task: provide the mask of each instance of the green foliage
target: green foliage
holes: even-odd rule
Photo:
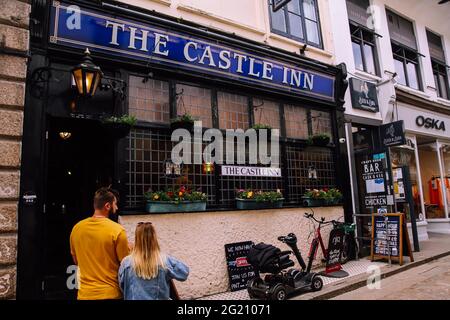
[[[195,191],[183,186],[180,187],[175,189],[168,189],[165,191],[149,191],[144,193],[144,198],[148,201],[158,201],[165,202],[169,201],[173,202],[178,203],[185,201],[206,201],[208,196],[200,191]]]
[[[137,120],[135,116],[131,115],[121,115],[123,116],[119,117],[114,116],[104,119],[104,122],[107,123],[120,123],[127,124],[131,126],[134,126],[137,122]]]
[[[265,129],[270,130],[273,128],[270,125],[258,123],[256,124],[254,124],[251,128],[256,130]]]
[[[186,113],[182,115],[178,115],[177,117],[171,119],[170,122],[173,123],[189,123],[194,124],[194,123],[197,119],[190,114],[188,113]]]
[[[310,135],[307,141],[308,144],[310,145],[314,145],[316,141],[328,141],[328,143],[331,139],[331,137],[329,134],[323,133],[318,133],[320,134],[316,134],[311,136]]]
[[[308,189],[303,196],[306,198],[319,199],[334,200],[338,200],[338,201],[342,200],[343,195],[342,194],[338,189],[334,188],[329,189],[325,188],[323,189],[311,189],[313,190]]]
[[[253,190],[249,189],[245,190],[241,189],[236,191],[236,198],[241,199],[254,200],[258,202],[272,202],[277,201],[283,199],[283,195],[280,190],[274,191],[266,191],[266,192],[259,190]]]

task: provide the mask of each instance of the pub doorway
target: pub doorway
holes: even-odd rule
[[[47,160],[46,203],[43,239],[44,246],[43,253],[44,268],[43,283],[44,299],[76,299],[76,290],[67,286],[68,282],[73,283],[74,278],[68,279],[74,272],[73,262],[70,252],[69,237],[73,226],[79,221],[92,215],[93,211],[92,202],[95,190],[100,187],[111,185],[113,181],[114,167],[114,140],[110,139],[104,134],[98,121],[83,119],[61,118],[50,117],[48,122],[47,137]]]

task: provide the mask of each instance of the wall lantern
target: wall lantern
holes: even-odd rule
[[[70,138],[71,136],[71,132],[59,132],[59,135],[61,139],[66,140]]]
[[[84,53],[83,61],[72,69],[72,73],[78,92],[80,96],[92,97],[95,93],[101,81],[103,74],[99,66],[96,66],[93,62],[92,58],[87,47]]]
[[[205,164],[204,162],[202,166],[203,168],[203,173],[208,174],[212,173],[213,171],[214,173],[214,164],[210,162],[205,162]]]

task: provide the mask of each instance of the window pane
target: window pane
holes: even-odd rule
[[[304,0],[303,3],[303,8],[305,17],[312,20],[317,21],[315,5],[315,1],[313,0]]]
[[[304,139],[308,139],[308,133],[307,114],[306,109],[298,106],[290,105],[285,105],[284,108],[286,123],[286,132],[287,136],[291,138]]]
[[[416,89],[419,89],[419,84],[417,74],[417,65],[410,62],[406,62],[407,71],[408,75],[409,87]]]
[[[311,114],[312,130],[313,135],[318,134],[324,133],[329,135],[332,136],[332,129],[331,122],[330,113],[327,112],[311,110]]]
[[[293,36],[298,37],[302,39],[304,38],[303,34],[301,17],[293,14],[289,13],[289,17],[290,33]]]
[[[299,2],[302,0],[293,0],[289,2],[287,6],[288,11],[291,12],[295,13],[299,15],[301,14],[300,10],[300,6]]]
[[[376,74],[375,66],[374,53],[373,47],[367,44],[364,44],[364,55],[366,63],[366,67],[368,69],[364,71],[374,74]]]
[[[143,77],[129,76],[129,113],[137,118],[137,119],[152,122],[157,122],[168,123],[170,115],[169,98],[169,87],[168,82],[151,79],[146,79],[145,82]]]
[[[439,79],[441,92],[440,97],[442,97],[444,99],[448,99],[448,83],[447,79],[444,75],[440,74],[439,75]]]
[[[396,70],[398,83],[403,84],[401,85],[406,85],[406,81],[404,69],[403,62],[396,59],[394,59],[395,69]]]
[[[319,36],[318,25],[317,23],[309,20],[306,20],[307,38],[308,42],[311,42],[318,45],[320,44],[320,40]]]
[[[286,32],[287,32],[286,28],[285,13],[283,9],[278,10],[277,12],[273,12],[271,8],[270,10],[272,18],[272,28],[279,31]]]
[[[212,128],[212,119],[211,96],[211,92],[209,89],[181,84],[176,84],[176,92],[179,93],[184,92],[177,97],[177,114],[180,115],[187,113],[191,114],[192,116],[202,122],[203,127]]]
[[[219,119],[219,127],[222,129],[241,129],[245,130],[249,128],[248,109],[248,101],[246,96],[244,96],[223,92],[217,92],[218,99]]]
[[[354,57],[355,65],[356,69],[363,70],[364,70],[363,64],[361,51],[361,47],[359,43],[352,42],[353,53]]]
[[[255,124],[266,124],[270,126],[275,129],[280,129],[279,106],[277,102],[255,98],[253,99],[254,121]]]
[[[435,83],[435,87],[437,92],[438,97],[441,97],[441,91],[439,87],[439,77],[438,73],[434,72],[433,74]]]

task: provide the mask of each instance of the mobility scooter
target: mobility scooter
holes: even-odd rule
[[[247,261],[254,267],[255,277],[248,281],[247,288],[250,298],[256,299],[275,300],[285,300],[289,295],[306,290],[311,291],[317,291],[321,290],[323,286],[323,282],[317,273],[310,273],[314,256],[314,250],[309,254],[307,267],[297,247],[297,238],[294,233],[290,233],[286,236],[281,236],[277,239],[290,247],[292,251],[282,251],[278,248],[270,244],[260,243],[252,247],[247,256]],[[286,269],[294,266],[294,262],[289,257],[293,251],[301,267],[301,271],[294,268]],[[259,273],[266,273],[263,280]]]

